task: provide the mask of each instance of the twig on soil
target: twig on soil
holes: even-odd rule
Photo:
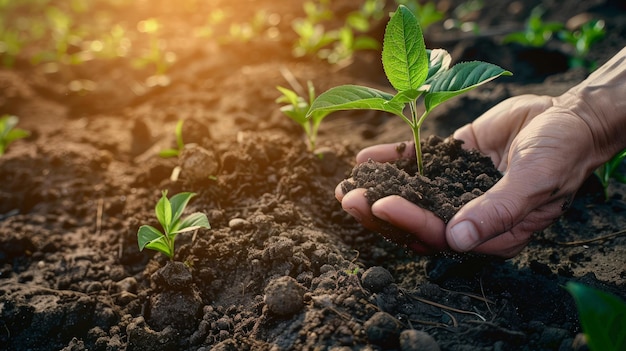
[[[484,296],[484,292],[483,291],[483,296],[481,296],[465,292],[463,292],[455,291],[443,288],[440,287],[441,290],[446,292],[463,295],[477,300],[483,302],[487,304],[495,304],[496,303],[488,299]],[[481,287],[481,293],[482,291],[482,285]]]
[[[453,323],[453,327],[458,327],[458,323],[456,318],[450,313],[444,310],[443,313],[444,313],[450,317]]]
[[[489,305],[488,301],[489,301],[486,297],[482,281],[482,276],[479,280],[480,287],[482,296],[483,296],[485,304],[492,318],[494,317],[494,314]]]
[[[478,313],[470,311],[462,310],[451,307],[441,304],[409,294],[406,295],[410,297],[412,297],[411,298],[424,303],[446,310],[458,313],[464,314],[468,314],[473,315],[479,318],[483,321],[486,321],[486,319]]]
[[[283,77],[288,83],[291,86],[293,90],[297,92],[299,96],[308,96],[301,84],[298,82],[295,76],[287,67],[283,66],[282,65],[279,69],[281,74]]]
[[[432,326],[437,327],[446,328],[450,327],[448,325],[438,322],[427,321],[423,320],[417,320],[411,319],[410,322],[419,324]]]
[[[469,320],[468,323],[488,326],[496,329],[499,331],[511,336],[521,337],[523,338],[527,336],[526,334],[520,331],[516,331],[512,330],[499,326],[496,324],[491,322],[483,321]]]
[[[601,241],[611,239],[621,236],[626,235],[626,229],[624,230],[620,230],[620,231],[605,235],[590,239],[585,240],[581,240],[568,242],[564,242],[554,241],[556,244],[564,246],[576,246],[583,245],[591,243],[598,241]]]

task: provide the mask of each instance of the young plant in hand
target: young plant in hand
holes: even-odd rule
[[[173,260],[175,245],[175,239],[178,234],[195,230],[201,228],[210,229],[210,225],[206,215],[202,213],[198,212],[191,214],[183,219],[181,219],[183,213],[189,201],[196,194],[187,192],[180,193],[173,196],[169,199],[167,197],[167,191],[163,191],[162,196],[155,208],[156,216],[163,229],[163,232],[149,225],[142,225],[137,232],[139,249],[141,252],[145,248],[151,249],[165,254],[171,260]]]
[[[421,28],[417,19],[407,7],[400,5],[389,21],[385,32],[382,56],[383,68],[390,83],[397,91],[395,95],[368,87],[348,85],[333,88],[321,94],[311,105],[306,117],[320,120],[328,114],[338,110],[370,109],[388,112],[401,117],[411,128],[414,137],[418,171],[423,176],[423,166],[420,139],[420,129],[427,116],[437,106],[447,100],[503,75],[511,75],[511,73],[493,64],[477,61],[459,63],[450,68],[451,57],[444,49],[426,50]],[[417,102],[423,101],[425,110],[420,116]],[[405,115],[404,110],[409,105],[409,116]]]

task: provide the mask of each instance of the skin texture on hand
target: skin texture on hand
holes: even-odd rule
[[[626,138],[620,137],[626,130],[626,52],[624,48],[620,53],[579,85],[559,97],[524,95],[505,100],[471,123],[457,130],[453,137],[465,141],[464,148],[476,148],[491,158],[498,169],[504,173],[503,178],[483,195],[469,202],[446,224],[434,214],[398,196],[385,197],[369,205],[364,195],[366,189],[355,189],[344,195],[339,184],[334,194],[345,210],[356,218],[368,229],[393,237],[392,233],[376,219],[381,220],[413,236],[416,241],[408,246],[419,254],[429,254],[450,250],[461,252],[469,251],[509,258],[518,254],[529,242],[534,232],[545,229],[568,208],[576,192],[585,180],[597,167],[626,146]],[[398,155],[398,144],[385,144],[366,148],[357,155],[357,164],[370,159],[381,162],[392,161],[400,157],[415,157],[412,143],[408,142],[402,154]]]

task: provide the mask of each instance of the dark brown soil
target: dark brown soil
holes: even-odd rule
[[[419,175],[417,171],[416,159],[401,159],[393,163],[379,163],[371,160],[355,166],[351,174],[352,181],[342,183],[342,189],[345,193],[356,188],[368,189],[364,196],[372,203],[381,198],[392,195],[399,195],[420,206],[433,212],[447,223],[464,204],[481,195],[495,184],[502,177],[490,158],[483,155],[477,150],[463,150],[461,141],[450,138],[445,140],[433,135],[428,138],[422,144],[424,175]]]
[[[286,68],[302,83],[312,80],[319,92],[339,84],[352,83],[388,89],[377,52],[359,52],[351,63],[339,67],[311,58],[294,59],[289,52],[295,36],[290,27],[291,19],[303,16],[301,3],[241,0],[206,2],[188,0],[173,7],[169,1],[136,1],[123,5],[124,22],[156,17],[170,26],[164,37],[177,52],[178,61],[168,70],[169,86],[147,86],[148,71],[134,68],[126,62],[95,60],[79,66],[61,65],[52,74],[22,58],[13,69],[0,69],[0,113],[20,116],[20,127],[32,131],[31,137],[15,142],[0,159],[0,350],[417,350],[419,346],[458,351],[516,350],[573,350],[573,341],[581,331],[573,300],[562,287],[567,281],[579,281],[626,298],[626,237],[618,234],[626,228],[626,186],[611,182],[608,202],[592,186],[584,190],[565,215],[542,233],[518,256],[506,261],[482,257],[419,257],[361,227],[333,198],[334,186],[350,175],[358,149],[375,143],[406,141],[412,136],[402,120],[376,112],[337,113],[323,121],[317,153],[307,151],[300,128],[280,113],[275,85],[289,86],[280,72]],[[557,65],[563,60],[543,61],[517,47],[500,44],[501,36],[491,30],[520,29],[536,1],[516,1],[517,13],[508,2],[490,1],[472,16],[484,30],[478,35],[444,31],[439,23],[427,35],[428,47],[446,47],[456,60],[480,59],[498,64],[516,73],[442,105],[425,125],[425,133],[444,137],[507,97],[527,93],[559,95],[589,73]],[[144,224],[157,225],[153,209],[163,190],[196,192],[187,210],[206,212],[213,228],[177,236],[175,264],[158,253],[137,250],[137,229]],[[263,36],[246,42],[223,42],[190,36],[189,26],[203,24],[208,12],[217,7],[238,15],[238,21],[250,20],[257,8],[281,16],[277,29],[285,35],[271,40]],[[625,45],[625,11],[610,1],[562,1],[544,1],[547,20],[563,21],[585,11],[606,21],[609,35],[589,56],[601,64]],[[175,146],[173,129],[178,119],[185,119],[184,140],[191,145],[180,160],[158,158],[160,149]],[[77,92],[67,88],[70,81],[92,80],[95,90]],[[337,13],[346,13],[357,5],[349,0],[332,2]],[[177,181],[170,178],[176,165],[183,169]],[[384,20],[372,34],[380,38]],[[564,56],[566,48],[549,47]],[[220,33],[229,33],[226,22]],[[197,8],[181,5],[195,2]]]

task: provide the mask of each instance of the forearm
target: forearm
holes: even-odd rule
[[[622,48],[615,56],[593,73],[585,80],[561,96],[555,98],[555,106],[565,109],[583,119],[588,126],[593,137],[594,147],[594,156],[598,165],[605,162],[618,152],[626,147],[626,48]]]

